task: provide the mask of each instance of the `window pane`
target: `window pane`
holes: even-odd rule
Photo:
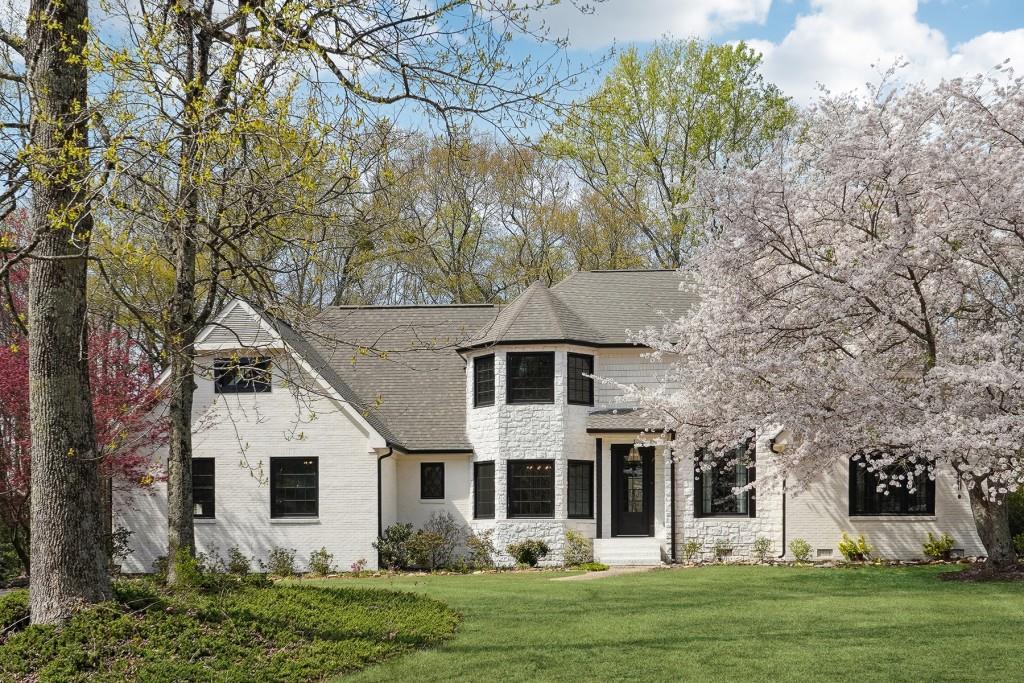
[[[591,518],[593,514],[593,463],[588,461],[569,461],[568,466],[568,516],[575,518]]]
[[[493,462],[483,462],[474,464],[474,517],[481,519],[490,519],[494,517],[495,492],[495,467]]]
[[[909,465],[898,463],[891,465],[885,472],[888,479],[900,474],[899,486],[891,486],[885,491],[879,491],[880,473],[876,471],[869,471],[865,459],[856,460],[850,459],[850,515],[933,515],[935,507],[935,491],[934,482],[928,475],[927,471],[912,475],[915,489],[912,493],[907,487],[906,474]]]
[[[271,517],[303,517],[318,516],[318,458],[271,458]]]
[[[194,513],[194,518],[215,518],[215,458],[194,458],[192,462],[192,474]]]
[[[567,374],[568,402],[578,404],[593,405],[593,379],[583,375],[593,374],[593,357],[588,355],[569,353],[567,357]]]
[[[743,460],[730,464],[729,462],[743,457],[749,446],[745,444],[722,456],[710,471],[705,471],[699,467],[704,457],[709,457],[703,449],[698,452],[695,463],[695,486],[700,500],[695,502],[696,511],[699,516],[730,515],[752,515],[751,491],[746,491],[738,495],[733,490],[745,486],[752,481],[751,476],[752,463]]]
[[[494,354],[475,358],[473,363],[474,371],[474,406],[479,407],[486,406],[490,406],[494,404]]]
[[[527,461],[514,461],[508,463],[509,490],[508,517],[554,517],[554,462],[549,460],[529,460]]]
[[[444,499],[444,463],[421,463],[421,499]]]
[[[507,353],[507,403],[549,403],[554,401],[554,352],[544,352],[542,353]]]
[[[215,393],[259,393],[271,391],[272,382],[270,373],[271,359],[264,357],[239,357],[241,358],[214,359],[214,383]]]

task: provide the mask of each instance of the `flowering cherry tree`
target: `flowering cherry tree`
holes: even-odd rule
[[[1010,78],[945,82],[937,87],[894,87],[888,77],[865,98],[825,96],[777,141],[772,156],[753,169],[734,168],[706,180],[704,194],[715,218],[687,285],[699,289],[702,305],[662,330],[638,334],[638,339],[672,362],[663,382],[653,388],[629,387],[629,397],[647,407],[677,439],[716,446],[723,453],[752,429],[786,429],[793,437],[782,453],[775,453],[779,474],[798,486],[851,457],[879,475],[881,489],[914,486],[915,475],[950,466],[968,492],[979,534],[988,554],[987,568],[998,569],[1015,563],[1004,498],[1024,482],[1024,83]]]
[[[166,421],[152,415],[158,398],[154,370],[130,339],[117,329],[95,329],[90,330],[88,341],[90,380],[97,443],[102,461],[101,471],[115,489],[128,490],[153,483],[151,449],[166,438]],[[6,271],[5,292],[0,309],[0,525],[25,569],[29,567],[30,426],[29,421],[29,347],[23,327],[28,269],[19,263]],[[3,239],[16,243],[22,234],[23,217],[19,212],[8,219]]]

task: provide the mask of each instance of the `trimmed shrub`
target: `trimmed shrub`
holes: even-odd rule
[[[772,552],[773,546],[771,539],[764,537],[757,537],[754,542],[752,549],[759,562],[764,563]]]
[[[931,532],[928,532],[927,539],[923,545],[924,554],[929,557],[937,559],[949,559],[952,550],[955,544],[955,540],[947,533],[943,533],[940,537],[936,538]]]
[[[1022,532],[1013,537],[1013,544],[1016,552],[1020,558],[1024,558],[1024,532]]]
[[[805,539],[797,538],[790,542],[789,547],[790,552],[798,563],[805,563],[809,562],[811,557],[812,547]]]
[[[310,555],[309,562],[309,571],[314,574],[325,576],[333,573],[333,554],[327,551],[326,547],[321,547],[319,550],[315,551]]]
[[[433,570],[441,566],[437,561],[438,557],[444,554],[443,547],[446,539],[436,533],[420,530],[413,534],[406,543],[410,559],[413,565],[425,569]]]
[[[430,560],[431,568],[450,567],[452,557],[456,548],[461,544],[465,534],[465,527],[448,511],[435,511],[423,526],[422,531],[435,536],[440,540],[432,550]]]
[[[379,552],[382,565],[386,568],[394,570],[407,568],[411,562],[407,544],[413,533],[413,525],[405,523],[396,523],[387,527],[380,538],[372,544],[373,548]]]
[[[471,567],[478,569],[486,569],[494,567],[494,558],[496,554],[495,546],[493,540],[493,529],[488,529],[479,533],[470,533],[466,540],[466,544],[469,551],[469,560]]]
[[[227,571],[232,574],[238,576],[243,577],[249,574],[251,570],[251,560],[241,552],[238,547],[232,547],[228,549]]]
[[[294,564],[297,551],[294,549],[288,549],[280,547],[273,547],[268,555],[267,568],[268,572],[272,575],[284,578],[293,576],[295,573]]]
[[[863,533],[855,540],[850,537],[846,532],[843,532],[841,540],[838,545],[839,550],[847,561],[864,561],[868,559],[873,549],[867,542]]]
[[[593,543],[590,539],[571,529],[566,531],[565,537],[564,564],[568,566],[579,566],[588,563],[593,562]]]
[[[579,564],[574,567],[589,572],[607,571],[610,567],[606,564],[592,561]]]
[[[519,565],[526,565],[533,567],[550,552],[550,548],[545,541],[536,539],[529,539],[511,544],[509,544],[506,549],[509,554],[514,558]]]
[[[702,543],[694,538],[684,543],[682,550],[684,563],[693,563],[698,559],[702,549]]]

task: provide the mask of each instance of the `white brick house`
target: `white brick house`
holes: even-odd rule
[[[758,435],[754,468],[695,475],[693,447],[667,458],[662,448],[636,448],[646,420],[619,401],[615,387],[585,378],[590,374],[632,383],[657,381],[662,368],[644,358],[644,349],[629,343],[627,333],[678,315],[693,303],[673,271],[598,271],[573,275],[550,289],[537,282],[510,305],[336,307],[326,310],[301,334],[237,301],[199,338],[194,436],[197,544],[203,552],[236,546],[247,555],[264,559],[272,547],[294,548],[303,567],[312,551],[326,546],[342,569],[363,558],[374,568],[378,559],[371,545],[382,528],[399,521],[421,526],[436,510],[447,510],[474,530],[493,528],[499,552],[515,539],[542,538],[553,548],[549,563],[559,563],[567,528],[594,538],[598,560],[630,563],[680,560],[685,542],[697,540],[705,557],[712,558],[716,544],[732,548],[731,557],[747,557],[756,537],[771,539],[775,556],[785,556],[791,539],[806,538],[818,558],[838,557],[840,533],[865,534],[883,558],[917,558],[927,532],[951,534],[965,555],[983,554],[966,497],[945,470],[913,495],[880,496],[860,469],[840,465],[797,493],[772,476],[772,434]],[[149,492],[118,501],[116,523],[133,531],[126,572],[147,572],[155,558],[166,554],[166,495],[159,483]],[[731,492],[749,477],[761,482],[750,495]],[[267,370],[268,382],[254,380],[253,367]]]

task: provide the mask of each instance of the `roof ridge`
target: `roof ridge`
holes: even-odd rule
[[[417,308],[425,309],[430,308],[493,308],[499,305],[492,303],[448,303],[446,304],[366,304],[332,305],[327,307],[323,310],[339,309],[350,310],[371,310],[375,309],[388,310],[394,309]]]

